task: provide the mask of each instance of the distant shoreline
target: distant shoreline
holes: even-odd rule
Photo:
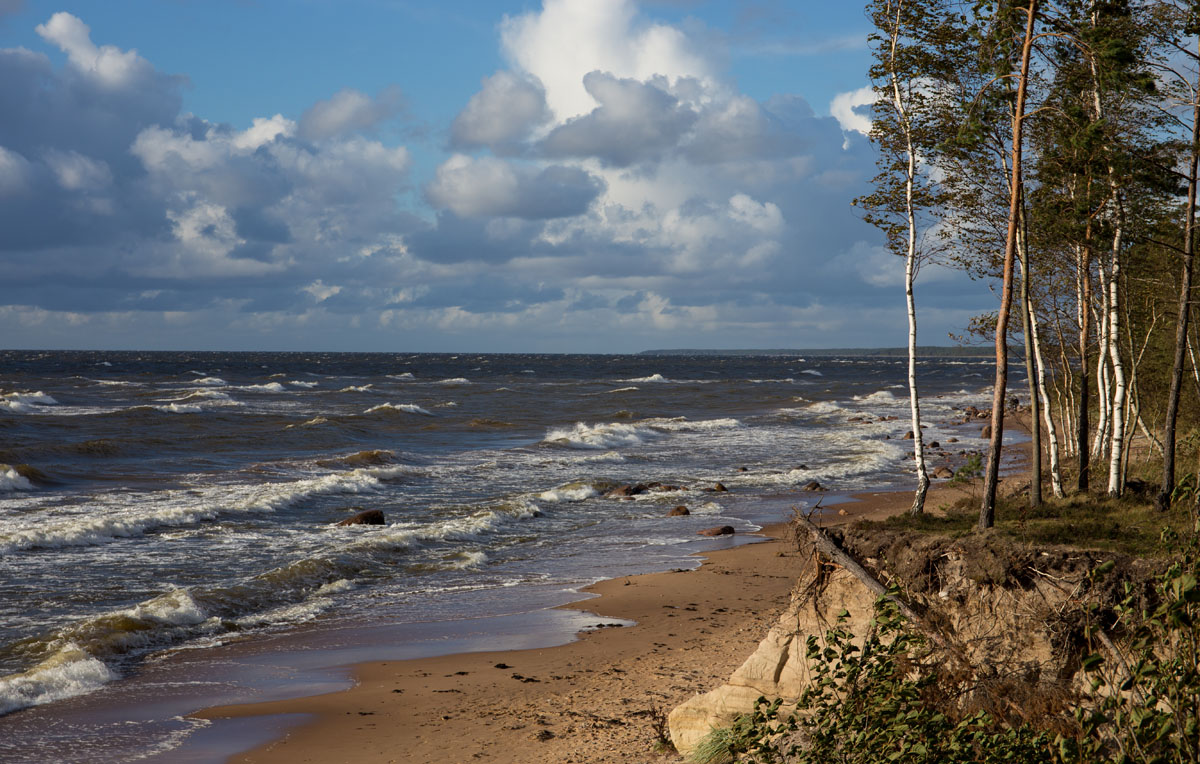
[[[757,349],[658,349],[641,351],[635,355],[696,356],[788,356],[793,355],[819,357],[907,357],[907,348],[901,347],[884,348]],[[917,357],[958,357],[988,359],[994,356],[994,348],[988,347],[933,346],[917,346]]]

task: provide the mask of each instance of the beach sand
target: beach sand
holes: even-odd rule
[[[632,626],[587,630],[571,643],[543,649],[450,655],[432,658],[360,664],[353,669],[355,687],[346,691],[291,700],[207,709],[196,715],[210,720],[304,714],[283,738],[229,759],[234,762],[571,762],[629,762],[680,761],[677,753],[657,747],[656,723],[665,724],[665,715],[684,700],[720,685],[752,652],[779,615],[806,560],[783,524],[763,529],[764,541],[703,554],[704,563],[695,570],[658,573],[602,581],[587,590],[601,596],[568,607],[635,622]],[[911,492],[863,494],[830,510],[826,525],[864,517],[878,518],[905,511],[911,502]],[[939,486],[932,489],[927,505],[932,510],[955,499],[961,489]]]

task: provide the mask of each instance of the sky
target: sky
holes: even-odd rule
[[[0,0],[0,347],[65,349],[314,350],[439,352],[633,352],[653,348],[882,347],[907,342],[902,260],[884,250],[882,237],[851,204],[877,172],[869,139],[868,21],[858,4],[775,0],[587,0],[410,2],[402,0]],[[916,286],[922,344],[941,345],[993,302],[987,288],[946,267],[927,265]]]

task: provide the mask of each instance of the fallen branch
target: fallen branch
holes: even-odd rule
[[[819,551],[851,573],[874,594],[895,604],[899,610],[907,619],[924,628],[926,627],[924,621],[906,602],[890,593],[887,588],[864,568],[852,557],[843,550],[818,527],[798,511],[794,517],[798,526],[807,532]]]
[[[915,611],[906,601],[892,593],[886,587],[851,556],[837,545],[822,529],[813,523],[803,514],[798,511],[793,514],[796,526],[807,532],[818,551],[840,565],[854,576],[875,595],[895,604],[901,614],[924,633],[937,645],[956,657],[963,666],[974,672],[974,666],[967,658],[963,650],[953,643],[941,632]]]

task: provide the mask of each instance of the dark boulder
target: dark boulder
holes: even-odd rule
[[[385,518],[382,510],[366,510],[359,512],[352,516],[341,521],[335,525],[339,526],[364,525],[385,525]]]
[[[668,512],[668,516],[674,517],[675,516],[685,516],[690,515],[690,511],[685,505],[680,505],[673,508]]]
[[[731,526],[724,526],[714,527],[698,531],[696,534],[709,537],[715,537],[725,535],[731,535],[735,534],[735,529]]]
[[[648,486],[639,483],[635,485],[622,485],[607,492],[604,496],[607,498],[627,498],[647,492]]]

